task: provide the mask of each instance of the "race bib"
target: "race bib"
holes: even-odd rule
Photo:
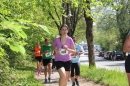
[[[71,60],[75,60],[76,58],[76,56],[71,56]]]
[[[39,51],[35,52],[38,54],[41,52]]]
[[[63,55],[67,55],[68,53],[69,52],[64,49],[60,49],[60,54]]]
[[[49,52],[44,55],[47,57],[51,56],[51,52]]]

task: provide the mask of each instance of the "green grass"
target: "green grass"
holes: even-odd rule
[[[35,69],[33,64],[31,63],[27,66],[21,66],[14,68],[13,68],[9,71],[11,71],[10,74],[10,78],[6,81],[8,82],[4,82],[3,86],[43,86],[43,83],[35,79],[34,74],[34,69]]]
[[[93,81],[97,83],[104,84],[110,86],[128,86],[128,83],[126,75],[124,72],[120,72],[115,70],[108,70],[104,68],[89,68],[89,67],[85,65],[81,65],[81,76],[88,79]]]

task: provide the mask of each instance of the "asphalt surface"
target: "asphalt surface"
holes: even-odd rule
[[[106,68],[111,70],[115,70],[125,72],[125,66],[124,68],[125,63],[125,62],[126,61],[122,60],[113,61],[105,59],[102,57],[98,57],[98,53],[97,55],[96,53],[95,58],[96,67],[102,68]],[[88,65],[89,64],[88,59],[88,55],[81,55],[81,59],[80,57],[81,62],[79,63],[86,65]]]

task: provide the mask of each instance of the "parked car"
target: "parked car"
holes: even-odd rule
[[[88,49],[86,45],[84,45],[83,48],[85,50],[87,50]]]
[[[116,60],[121,59],[119,60],[124,60],[124,56],[123,52],[117,51],[113,51],[111,56],[111,60],[115,61]]]
[[[100,51],[99,53],[99,57],[104,57],[104,51]]]
[[[88,50],[86,50],[88,49],[84,50],[84,55],[88,55]]]

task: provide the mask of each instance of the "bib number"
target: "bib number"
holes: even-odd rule
[[[51,52],[49,52],[44,55],[47,57],[51,56]]]
[[[76,56],[71,56],[71,59],[74,60],[76,59]]]
[[[68,53],[69,52],[64,49],[60,49],[60,54],[63,55],[67,55]]]

